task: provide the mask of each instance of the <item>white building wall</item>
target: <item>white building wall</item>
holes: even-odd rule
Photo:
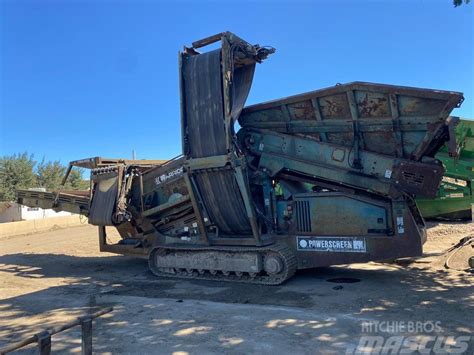
[[[54,210],[50,209],[33,208],[25,206],[21,206],[21,219],[24,220],[42,219],[45,218],[63,216],[71,215],[71,213],[63,211],[59,212],[55,212]]]
[[[16,204],[18,203],[4,203],[3,207],[0,210],[0,223],[12,222],[16,221],[27,220],[42,219],[52,217],[67,216],[72,214],[64,211],[58,212],[53,211],[55,210],[49,209],[34,208]]]

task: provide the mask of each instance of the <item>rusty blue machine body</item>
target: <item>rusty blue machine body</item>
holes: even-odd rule
[[[99,226],[100,250],[148,258],[151,271],[160,276],[268,284],[280,284],[292,276],[297,269],[380,260],[420,255],[426,237],[424,223],[414,201],[416,197],[433,198],[436,194],[445,168],[434,156],[447,141],[454,155],[456,145],[454,131],[457,119],[449,113],[463,101],[462,93],[359,82],[345,84],[255,105],[244,108],[256,65],[273,53],[274,49],[250,44],[231,33],[226,32],[195,42],[179,55],[183,155],[166,162],[112,160],[99,166],[96,159],[70,163],[91,168],[91,190],[88,198],[76,203],[74,194],[18,191],[18,201],[23,204],[75,211],[87,215],[91,224]],[[123,239],[117,244],[107,244],[106,226],[116,227]],[[221,47],[207,52],[201,49],[217,41]],[[241,128],[235,133],[234,128],[237,120]]]

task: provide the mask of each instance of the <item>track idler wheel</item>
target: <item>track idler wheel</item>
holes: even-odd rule
[[[276,254],[271,254],[266,256],[265,255],[264,264],[264,270],[270,275],[276,275],[283,271],[284,267],[284,263],[280,256]]]

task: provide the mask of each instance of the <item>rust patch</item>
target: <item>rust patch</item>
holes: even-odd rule
[[[291,104],[288,104],[288,109],[293,120],[315,120],[316,118],[315,114],[314,109],[310,100],[305,100],[307,101],[303,101]]]
[[[356,97],[358,109],[358,113],[360,118],[371,118],[375,117],[380,118],[385,117],[389,117],[390,115],[389,101],[386,95],[378,93],[362,92],[356,92]]]
[[[351,119],[351,116],[346,94],[345,93],[323,97],[319,99],[319,103],[321,111],[322,117],[324,119]]]

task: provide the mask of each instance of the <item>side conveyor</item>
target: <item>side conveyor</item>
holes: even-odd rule
[[[28,207],[37,207],[45,209],[52,209],[56,211],[65,211],[78,214],[88,215],[89,209],[89,203],[90,199],[89,195],[89,191],[65,191],[60,193],[56,205],[54,202],[56,198],[57,192],[46,192],[31,190],[17,190],[16,197],[17,195],[17,202]]]

